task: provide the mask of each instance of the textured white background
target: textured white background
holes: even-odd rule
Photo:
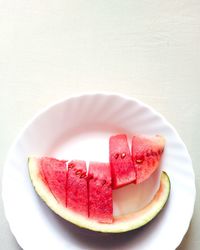
[[[88,91],[113,91],[126,94],[138,98],[152,106],[164,115],[176,128],[187,146],[192,158],[196,175],[197,199],[193,219],[188,232],[178,250],[199,250],[200,210],[199,194],[200,182],[200,174],[198,161],[200,157],[200,99],[200,0],[183,0],[179,1],[171,0],[126,0],[122,1],[118,0],[78,0],[69,1],[65,0],[0,0],[0,140],[0,175],[2,175],[3,165],[11,143],[25,123],[41,108],[56,100],[75,94]],[[2,201],[0,201],[0,249],[13,250],[20,249],[10,231],[4,215]]]

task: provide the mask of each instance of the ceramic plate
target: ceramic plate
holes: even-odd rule
[[[21,247],[26,250],[47,250],[86,249],[134,249],[138,250],[151,249],[173,250],[179,245],[188,228],[193,212],[195,197],[195,189],[194,174],[190,157],[184,144],[175,130],[163,117],[151,108],[137,100],[120,95],[98,94],[88,94],[69,98],[55,104],[40,112],[30,121],[17,138],[11,149],[5,165],[3,180],[3,199],[6,216],[12,231]],[[105,144],[108,140],[109,135],[116,133],[125,133],[129,134],[138,133],[150,135],[161,134],[166,137],[166,146],[162,166],[171,179],[171,194],[168,202],[161,214],[150,223],[141,229],[118,235],[111,235],[96,233],[81,229],[63,220],[52,212],[40,199],[35,192],[29,178],[27,164],[27,158],[31,155],[48,155],[66,159],[70,157],[88,160],[108,160],[108,148]]]

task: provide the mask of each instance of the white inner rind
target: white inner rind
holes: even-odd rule
[[[124,232],[138,228],[147,223],[151,220],[158,214],[165,204],[168,198],[170,190],[170,182],[167,174],[163,172],[161,176],[160,187],[158,191],[150,203],[144,208],[134,213],[130,213],[126,215],[114,217],[114,222],[111,224],[103,224],[80,215],[65,207],[62,204],[58,203],[54,197],[46,186],[40,178],[39,173],[38,162],[36,158],[29,158],[29,171],[31,180],[36,191],[39,195],[52,210],[66,220],[81,227],[89,229],[95,231],[111,233],[115,233]]]
[[[150,201],[151,201],[158,190],[160,185],[161,168],[158,168],[147,180],[137,185],[132,183],[121,188],[114,190],[113,191],[113,210],[114,216],[124,215],[129,213],[138,211],[148,205]]]

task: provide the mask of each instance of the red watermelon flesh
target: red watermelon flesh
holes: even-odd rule
[[[134,166],[130,152],[129,146],[128,145],[127,136],[123,134],[119,134],[121,135],[112,136],[110,137],[109,146],[109,155],[112,174],[113,182],[113,188],[115,189],[126,185],[134,181],[136,177],[135,175],[135,171]]]
[[[164,151],[165,141],[163,137],[159,135],[153,136],[152,137],[148,136],[135,135],[132,139],[132,156],[135,167],[136,173],[136,179],[135,183],[137,184],[142,182],[149,178],[152,173],[160,166],[161,158],[163,151]]]
[[[94,162],[90,162],[89,167],[88,179],[89,195],[89,217],[92,219],[96,220],[101,223],[112,223],[113,221],[113,211],[112,190],[112,185],[111,176],[110,165],[107,163]]]
[[[68,163],[68,171],[67,192],[67,207],[87,217],[88,217],[88,195],[87,176],[86,172],[87,170],[85,161],[73,160]]]
[[[58,160],[53,158],[46,157],[42,157],[40,161],[41,170],[41,176],[45,184],[47,184],[51,192],[54,196],[56,200],[66,206],[66,184],[67,178],[66,161],[62,160]]]

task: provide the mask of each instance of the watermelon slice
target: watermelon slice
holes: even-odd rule
[[[132,139],[132,156],[135,167],[136,173],[136,179],[135,183],[137,184],[142,182],[148,179],[153,172],[160,166],[161,158],[163,151],[164,151],[165,141],[163,137],[159,135],[153,136],[152,137],[148,136],[135,135]]]
[[[75,160],[77,161],[70,161],[68,164],[68,178],[66,191],[67,193],[67,207],[75,211],[76,212],[88,217],[88,193],[87,180],[86,169],[86,165],[85,161],[81,161]]]
[[[89,216],[90,218],[102,223],[112,223],[113,221],[113,214],[112,193],[112,188],[111,175],[110,166],[108,163],[90,162],[89,167],[88,181],[89,191]]]
[[[55,199],[55,197],[50,190],[43,179],[41,172],[41,159],[33,157],[30,157],[28,162],[29,170],[30,177],[33,185],[37,193],[41,198],[53,211],[64,219],[80,227],[86,228],[95,231],[107,233],[120,233],[130,231],[145,225],[146,224],[156,217],[165,205],[168,199],[170,192],[170,181],[168,175],[164,172],[162,173],[160,183],[160,187],[152,200],[146,207],[142,209],[137,212],[132,212],[128,214],[119,216],[113,218],[113,223],[101,223],[80,214],[64,206]],[[94,179],[93,180],[93,184],[96,190],[97,195],[101,198],[104,203],[107,208],[111,207],[106,200],[103,201],[103,194],[98,194],[97,189],[100,193],[101,186],[94,185]],[[107,194],[106,197],[110,200],[111,195]],[[106,209],[105,212],[109,211],[109,215],[111,209]],[[106,172],[108,168],[103,167]],[[105,177],[102,172],[101,177]],[[106,222],[108,219],[108,215],[106,217]],[[98,210],[99,205],[96,205]],[[108,185],[108,190],[110,190]],[[105,175],[108,177],[108,174]],[[99,181],[95,184],[99,183]]]
[[[43,180],[48,186],[50,190],[58,202],[60,202],[64,205],[66,205],[66,182],[67,178],[66,161],[56,159],[47,157],[43,157],[40,161],[40,165],[41,169],[40,173]]]
[[[126,185],[134,181],[136,177],[135,175],[135,171],[129,147],[128,145],[127,136],[123,134],[119,134],[121,135],[112,136],[110,137],[109,146],[109,155],[113,181],[113,188],[115,189]]]

